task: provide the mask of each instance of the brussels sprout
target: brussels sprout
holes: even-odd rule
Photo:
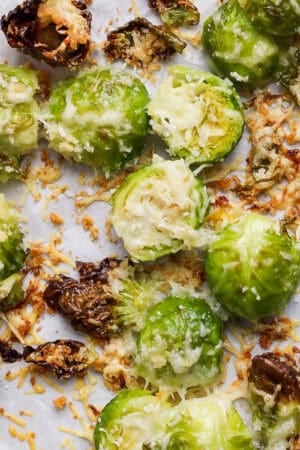
[[[198,10],[192,2],[188,0],[149,0],[149,6],[157,10],[163,22],[170,26],[189,26],[198,25],[200,18],[200,14]]]
[[[143,168],[128,176],[115,193],[113,197],[112,222],[117,233],[123,240],[125,248],[134,259],[143,261],[152,260],[164,255],[177,252],[182,249],[190,249],[198,246],[200,238],[199,229],[204,218],[209,202],[206,190],[202,184],[187,167],[183,160],[173,161],[165,161],[155,156],[152,165]]]
[[[288,88],[295,97],[298,104],[300,105],[300,39],[296,39],[289,48],[281,48],[279,55],[279,61],[276,74],[277,78],[284,87]]]
[[[88,11],[85,2],[81,0],[25,0],[7,15],[2,17],[1,22],[1,27],[7,39],[9,45],[31,55],[35,58],[43,60],[51,65],[64,65],[71,67],[81,64],[86,58],[89,50],[91,21],[91,15]]]
[[[104,46],[105,55],[112,61],[122,58],[128,64],[136,67],[147,68],[161,60],[165,60],[175,53],[182,53],[186,46],[186,44],[174,34],[164,27],[154,25],[145,19],[138,17],[118,29],[110,32],[107,36],[107,40]]]
[[[201,300],[190,297],[183,298],[169,297],[149,310],[145,323],[137,339],[137,351],[135,361],[137,373],[155,386],[161,386],[175,388],[187,388],[195,386],[211,384],[220,373],[222,361],[222,322],[211,310],[209,306]]]
[[[249,16],[253,24],[258,28],[268,33],[281,36],[285,36],[292,35],[300,31],[300,0],[239,0],[239,2]]]
[[[168,145],[170,155],[174,157],[182,157],[190,164],[207,162],[219,160],[232,150],[242,135],[244,123],[243,108],[241,101],[230,81],[221,79],[209,73],[182,66],[175,66],[170,68],[168,77],[160,86],[156,95],[149,103],[148,111],[151,118],[152,127]]]
[[[37,119],[38,107],[36,102],[34,96],[38,88],[38,82],[36,73],[31,70],[21,67],[15,67],[5,64],[0,64],[0,151],[10,157],[18,157],[22,155],[30,153],[33,149],[37,147],[38,139],[38,123]]]
[[[232,406],[232,398],[226,394],[210,395],[202,399],[185,400],[173,407],[155,397],[151,396],[149,391],[134,390],[120,392],[111,402],[106,405],[96,425],[94,433],[95,450],[183,450],[187,449],[194,450],[208,449],[213,450],[253,450],[251,431],[245,425],[236,411]]]
[[[251,320],[257,320],[277,313],[287,304],[296,288],[300,273],[300,250],[293,238],[280,231],[279,222],[268,217],[253,213],[248,213],[237,222],[224,228],[219,234],[216,240],[209,246],[209,250],[205,260],[205,268],[209,284],[218,301],[228,309],[233,315]]]
[[[20,179],[23,177],[23,173],[21,169],[19,168],[17,159],[13,157],[9,157],[5,154],[1,152],[0,153],[0,183],[5,183],[10,180],[15,179]]]
[[[148,102],[148,93],[141,81],[128,73],[122,71],[97,68],[82,72],[74,78],[62,82],[53,90],[48,104],[42,115],[47,137],[52,148],[68,159],[85,163],[93,167],[101,167],[106,173],[120,168],[140,153],[148,125],[146,106]]]
[[[23,242],[23,235],[19,227],[19,217],[16,210],[10,208],[5,199],[4,195],[0,193],[0,310],[5,310],[10,308],[21,302],[23,299],[23,292],[21,284],[21,276],[19,272],[23,265],[26,255]]]
[[[259,433],[262,442],[266,450],[281,449],[298,449],[300,429],[300,387],[299,383],[300,373],[298,368],[292,362],[291,358],[285,359],[272,353],[266,353],[254,357],[249,372],[249,395],[250,405],[253,412],[254,427]]]
[[[221,76],[230,78],[235,85],[242,87],[253,87],[268,82],[273,76],[278,60],[278,48],[273,39],[255,27],[237,0],[230,0],[224,4],[211,16],[204,22],[203,37],[203,42],[204,48],[208,54],[212,68]]]

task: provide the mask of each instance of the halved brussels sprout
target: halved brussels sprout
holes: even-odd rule
[[[219,160],[232,150],[242,135],[244,123],[243,108],[241,101],[230,81],[221,79],[209,73],[182,66],[174,66],[169,69],[168,76],[161,84],[156,95],[150,102],[148,108],[152,127],[168,145],[168,151],[172,157],[183,157],[189,164],[209,162]]]
[[[239,2],[249,16],[253,24],[258,28],[265,32],[276,35],[283,36],[292,35],[300,31],[300,0],[239,0]]]
[[[288,88],[295,97],[296,101],[300,106],[300,34],[298,37],[292,40],[288,48],[284,47],[280,48],[279,59],[278,67],[277,65],[276,77],[284,87]]]
[[[24,175],[18,164],[18,160],[12,156],[13,157],[9,157],[5,154],[1,152],[0,153],[0,183],[5,183],[10,180],[15,179],[21,179]]]
[[[91,20],[91,15],[87,8],[86,3],[81,0],[26,0],[6,15],[1,18],[1,28],[5,35],[10,46],[29,54],[35,58],[43,60],[51,65],[65,65],[70,67],[79,65],[84,61],[89,51]]]
[[[239,4],[237,0],[230,0],[225,3],[211,16],[205,21],[202,38],[204,47],[209,56],[212,68],[221,76],[230,78],[235,85],[242,87],[256,87],[269,81],[274,76],[274,72],[278,61],[278,48],[273,39],[255,27],[244,10]]]
[[[252,441],[252,434],[232,405],[232,397],[225,394],[210,395],[200,399],[185,400],[173,407],[157,397],[151,396],[149,391],[133,390],[120,392],[115,398],[106,405],[99,418],[94,431],[94,439],[96,450],[207,450],[255,450]]]
[[[206,190],[202,183],[185,164],[183,160],[173,161],[167,161],[155,156],[152,165],[143,168],[128,176],[115,193],[113,197],[112,222],[117,233],[123,240],[125,248],[134,259],[143,261],[152,260],[164,255],[177,252],[183,249],[190,249],[198,246],[200,239],[199,229],[204,218],[209,202]]]
[[[140,153],[148,126],[146,108],[149,99],[147,90],[139,79],[124,71],[96,68],[91,70],[81,72],[76,77],[61,82],[53,91],[42,115],[42,119],[50,146],[66,158],[85,163],[93,167],[101,167],[106,173],[121,168]]]
[[[176,35],[166,28],[161,26],[155,26],[147,20],[143,18],[138,17],[119,28],[110,32],[107,36],[107,40],[104,47],[105,55],[112,61],[122,58],[128,64],[146,69],[161,60],[165,60],[175,53],[182,53],[186,46],[185,42],[180,39]]]
[[[136,372],[154,386],[160,386],[172,390],[212,384],[221,372],[222,358],[222,323],[205,302],[199,299],[190,297],[181,298],[175,297],[169,297],[149,310],[144,326],[137,339],[137,351],[135,359]]]
[[[23,242],[23,235],[19,226],[19,216],[16,210],[10,207],[9,206],[3,194],[0,193],[0,310],[5,310],[10,308],[21,302],[23,299],[22,278],[20,272],[25,260],[26,255]]]
[[[200,14],[198,10],[192,2],[188,0],[149,0],[149,6],[157,10],[163,22],[167,25],[171,27],[175,26],[189,26],[198,25],[200,18]]]
[[[37,102],[35,101],[34,96],[38,89],[38,80],[35,72],[23,67],[16,67],[6,64],[0,64],[0,151],[10,157],[18,157],[29,153],[37,147],[38,139],[38,119],[37,121],[38,109]]]
[[[208,252],[205,261],[205,268],[209,285],[219,302],[227,308],[233,315],[251,320],[256,320],[279,313],[282,308],[288,303],[297,286],[300,274],[300,250],[295,240],[280,230],[280,225],[277,220],[254,213],[248,213],[237,222],[226,227],[220,232],[216,240],[209,245]]]

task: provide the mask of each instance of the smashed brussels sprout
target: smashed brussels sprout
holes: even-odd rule
[[[152,127],[166,143],[171,156],[184,158],[188,164],[209,162],[219,160],[232,150],[242,135],[244,123],[243,108],[241,101],[230,81],[221,79],[209,73],[182,66],[174,66],[169,69],[168,76],[161,84],[155,97],[150,101],[148,109]]]
[[[253,414],[254,427],[258,432],[264,448],[267,450],[280,449],[293,449],[297,450],[299,448],[300,420],[300,386],[299,382],[300,376],[299,365],[293,363],[292,358],[286,358],[270,353],[265,353],[254,357],[249,372],[249,396],[250,404]]]
[[[71,67],[81,64],[86,58],[89,50],[91,21],[91,15],[87,8],[86,3],[81,0],[25,0],[7,15],[2,17],[1,22],[1,27],[7,39],[8,43],[12,48],[16,48],[38,59],[43,60],[51,65],[64,65]]]
[[[149,0],[149,5],[158,12],[160,16],[162,21],[167,25],[171,27],[182,26],[193,26],[198,24],[200,19],[200,14],[198,10],[192,2],[188,0]]]
[[[167,59],[172,55],[177,52],[181,54],[187,45],[172,32],[164,27],[154,25],[144,18],[138,17],[119,28],[110,32],[107,36],[107,40],[104,46],[104,50],[106,57],[112,61],[122,58],[126,63],[135,67],[140,67],[145,69],[150,68],[152,64],[156,64],[158,61]]]
[[[3,194],[0,193],[0,310],[5,310],[14,307],[23,300],[22,278],[20,271],[24,263],[26,255],[23,242],[23,235],[19,226],[19,216],[16,210],[10,207],[9,206]]]
[[[166,161],[156,156],[152,164],[143,168],[128,176],[115,193],[113,197],[112,222],[117,233],[123,240],[125,248],[134,259],[143,261],[152,260],[164,255],[177,252],[183,249],[191,249],[198,246],[200,239],[199,229],[204,218],[209,202],[207,192],[201,181],[195,177],[193,173],[186,165],[183,160],[173,161]]]
[[[38,119],[37,121],[38,109],[37,102],[35,101],[34,96],[38,89],[38,80],[35,72],[23,67],[16,67],[1,63],[0,68],[0,152],[6,154],[9,158],[13,157],[17,158],[30,152],[37,147],[38,139]]]
[[[278,48],[273,39],[255,27],[244,10],[239,4],[237,0],[230,0],[225,3],[211,16],[205,21],[204,25],[202,41],[205,49],[208,54],[211,66],[220,76],[227,77],[232,80],[234,84],[240,87],[256,87],[269,81],[274,74],[278,60]]]
[[[222,358],[222,322],[212,311],[208,305],[200,299],[189,297],[182,298],[174,297],[169,297],[149,310],[145,323],[137,339],[137,351],[135,362],[137,373],[149,382],[155,386],[162,386],[166,388],[178,389],[211,384],[221,372]]]
[[[232,405],[232,398],[226,394],[210,395],[202,399],[185,400],[173,407],[157,397],[152,397],[149,391],[137,390],[128,391],[124,390],[106,405],[99,418],[94,431],[94,439],[96,450],[196,450],[204,449],[215,450],[253,450],[252,435]]]
[[[251,320],[256,320],[279,313],[282,308],[288,303],[297,286],[300,274],[300,250],[295,240],[280,230],[280,225],[277,220],[254,213],[248,213],[237,222],[226,227],[220,232],[216,240],[209,245],[208,252],[205,261],[205,269],[209,284],[218,301],[230,311],[233,315]]]
[[[239,2],[249,16],[253,24],[258,28],[268,33],[281,36],[285,36],[292,35],[300,31],[300,0],[239,0]]]
[[[53,90],[49,102],[42,115],[47,138],[51,147],[68,159],[85,163],[93,167],[101,167],[106,173],[119,169],[140,153],[148,126],[146,108],[149,99],[147,91],[141,81],[130,74],[123,71],[98,68],[81,72],[75,77],[62,82]]]

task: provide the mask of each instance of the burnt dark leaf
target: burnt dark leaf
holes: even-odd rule
[[[64,65],[70,67],[80,65],[86,58],[89,50],[91,21],[91,14],[87,9],[85,2],[81,0],[26,0],[6,15],[1,18],[1,27],[7,39],[9,45],[31,55],[35,58],[42,60],[53,66],[60,65]]]
[[[9,343],[2,341],[0,341],[0,355],[3,361],[6,362],[12,363],[17,361],[23,359],[23,354],[12,348],[12,347]]]
[[[200,14],[198,10],[192,2],[188,0],[149,0],[149,5],[158,12],[163,22],[170,26],[193,26],[198,24],[200,19]]]
[[[123,59],[127,63],[136,67],[147,68],[152,64],[156,63],[160,60],[164,60],[177,52],[181,54],[187,45],[175,35],[163,27],[155,26],[145,19],[138,17],[125,25],[109,33],[104,48],[105,55],[112,61],[119,59]]]
[[[92,361],[90,354],[86,346],[82,342],[71,340],[57,340],[53,342],[48,342],[39,346],[35,349],[29,346],[25,346],[23,353],[24,360],[29,363],[33,363],[55,373],[58,378],[69,378],[75,375],[84,375]]]

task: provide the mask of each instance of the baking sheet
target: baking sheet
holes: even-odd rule
[[[121,243],[113,244],[107,241],[105,231],[105,220],[109,210],[108,204],[101,202],[95,202],[79,214],[93,217],[99,230],[99,238],[94,242],[77,222],[78,212],[74,206],[74,200],[77,193],[83,190],[90,194],[95,191],[96,187],[78,184],[79,177],[85,172],[88,181],[94,177],[94,171],[82,165],[64,162],[62,176],[55,184],[60,186],[67,185],[67,190],[45,208],[45,202],[52,191],[52,185],[43,188],[38,181],[38,190],[43,197],[37,202],[20,182],[11,182],[6,185],[0,185],[0,190],[4,193],[20,207],[25,220],[23,224],[27,242],[40,241],[44,243],[49,242],[53,234],[58,235],[57,227],[53,226],[49,220],[49,213],[54,212],[63,217],[65,221],[63,228],[63,242],[58,248],[73,260],[97,261],[111,254],[124,254]],[[28,441],[21,441],[11,436],[8,429],[9,425],[13,425],[21,433],[31,432],[35,434],[36,450],[56,450],[62,448],[81,450],[88,450],[93,447],[89,442],[78,437],[71,437],[73,444],[68,441],[69,435],[58,430],[59,425],[75,430],[83,430],[79,421],[74,419],[68,407],[60,411],[54,407],[53,400],[65,394],[84,417],[83,403],[74,398],[74,380],[60,382],[50,377],[65,393],[60,392],[49,386],[40,378],[37,382],[47,388],[43,394],[32,394],[32,385],[28,376],[21,390],[17,388],[18,379],[10,382],[5,381],[4,377],[7,371],[15,372],[18,367],[24,367],[24,363],[9,364],[1,363],[0,368],[0,408],[4,408],[6,412],[18,417],[25,422],[24,426],[15,424],[0,414],[0,450],[8,450],[13,446],[15,450],[23,450],[29,448]],[[125,23],[136,15],[146,17],[154,23],[160,24],[159,18],[149,10],[147,0],[126,1],[122,0],[93,0],[90,7],[93,17],[92,39],[98,43],[104,40],[107,28],[113,29]],[[44,317],[39,325],[38,334],[46,341],[64,338],[86,340],[86,336],[73,330],[65,319],[57,314]],[[195,65],[203,69],[208,69],[205,57],[202,52],[189,45],[183,55],[176,55],[167,63],[163,63],[160,71],[155,73],[157,84],[143,79],[150,93],[153,94],[159,81],[164,78],[168,65],[179,64]],[[64,77],[66,72],[37,63],[29,57],[25,57],[9,47],[3,34],[0,32],[0,62],[6,60],[12,64],[21,64],[29,62],[50,72],[53,79]],[[92,373],[94,383],[89,402],[100,409],[112,397],[112,393],[105,388],[100,374]],[[194,1],[201,14],[201,23],[187,32],[193,35],[200,30],[205,18],[218,6],[215,0],[198,0]],[[20,2],[13,0],[1,0],[0,9],[1,16]],[[249,144],[245,136],[234,152],[234,158],[239,153],[245,155],[249,150]],[[300,316],[300,306],[295,299],[289,306],[287,312],[295,318]],[[102,65],[107,65],[100,49],[93,53],[93,57]],[[34,165],[38,167],[42,165],[40,152],[35,152],[31,158]],[[33,412],[33,417],[20,416],[21,409]],[[124,63],[120,62],[113,65],[117,67],[124,67]],[[234,374],[229,371],[229,379]]]

